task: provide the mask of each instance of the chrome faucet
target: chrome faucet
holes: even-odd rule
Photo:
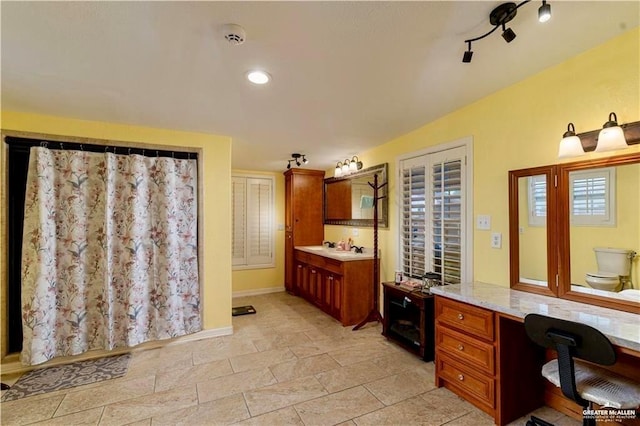
[[[336,244],[337,243],[329,241],[325,241],[324,240],[323,245],[327,245],[328,248],[335,248]]]

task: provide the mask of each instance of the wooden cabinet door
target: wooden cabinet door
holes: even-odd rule
[[[304,264],[299,262],[295,262],[295,270],[294,277],[292,283],[292,290],[295,295],[301,295],[303,286],[304,276]]]
[[[333,315],[332,308],[332,297],[334,278],[334,274],[328,272],[324,274],[322,284],[323,282],[322,289],[322,309],[326,312]]]
[[[341,320],[342,316],[341,312],[342,306],[343,284],[343,277],[340,275],[333,275],[331,290],[331,304],[330,309],[331,315],[335,317],[336,319]]]
[[[301,281],[299,279],[294,271],[294,251],[292,232],[286,230],[285,235],[285,290],[297,295],[297,287]]]
[[[309,268],[309,301],[319,306],[322,298],[321,291],[320,286],[321,288],[322,275],[320,270],[315,267],[311,266]]]

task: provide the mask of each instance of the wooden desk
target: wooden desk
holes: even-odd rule
[[[586,323],[600,330],[614,343],[618,356],[618,362],[610,369],[640,382],[640,317],[636,315],[554,298],[516,291],[507,288],[480,283],[467,284],[439,287],[432,290],[436,295],[435,307],[436,327],[436,385],[446,387],[494,417],[496,424],[504,425],[545,404],[577,419],[582,419],[582,408],[565,398],[558,389],[543,379],[540,372],[545,360],[556,357],[552,352],[546,352],[528,339],[524,330],[523,319],[530,312]]]

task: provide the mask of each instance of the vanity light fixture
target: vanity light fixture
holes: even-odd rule
[[[287,169],[291,169],[291,164],[293,163],[299,167],[303,164],[308,164],[308,161],[305,154],[294,153],[290,156],[293,157],[289,160],[287,160],[288,162]]]
[[[357,172],[357,171],[362,169],[363,167],[363,163],[360,161],[359,160],[357,156],[353,156],[349,164],[350,172]]]
[[[604,124],[602,129],[599,134],[595,151],[598,152],[602,152],[623,149],[628,146],[622,129],[617,122],[617,115],[612,111],[609,115],[608,121]]]
[[[558,158],[565,158],[578,156],[591,151],[602,152],[624,149],[631,145],[640,144],[640,121],[618,125],[616,114],[612,112],[601,130],[594,130],[578,134],[575,134],[575,130],[573,123],[569,123],[567,130],[564,134],[559,147]]]
[[[501,27],[502,29],[502,36],[508,44],[516,38],[516,34],[511,28],[507,28],[506,24],[512,20],[516,16],[518,8],[530,2],[530,0],[524,0],[518,4],[511,2],[501,4],[492,10],[489,16],[489,20],[493,28],[484,34],[474,38],[463,41],[468,44],[468,49],[464,52],[462,62],[465,63],[470,63],[472,59],[473,53],[471,49],[471,43],[485,38]],[[547,1],[543,0],[542,4],[538,10],[538,20],[542,23],[548,21],[551,16],[551,8]]]
[[[334,177],[341,177],[342,175],[342,162],[338,162],[335,169],[334,173]]]
[[[564,158],[573,157],[581,155],[585,153],[584,149],[578,136],[576,136],[574,124],[569,122],[567,130],[564,134],[559,147],[558,158]]]
[[[342,164],[342,175],[349,175],[350,173],[350,160],[346,158]]]

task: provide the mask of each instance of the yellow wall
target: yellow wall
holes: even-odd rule
[[[273,176],[275,180],[275,222],[276,230],[274,231],[275,245],[275,267],[271,268],[240,270],[234,270],[232,274],[232,289],[234,294],[241,295],[245,292],[253,292],[263,290],[267,291],[275,290],[276,288],[284,290],[284,229],[278,230],[278,224],[284,224],[285,190],[285,182],[283,173],[268,173],[256,171],[240,170],[233,170],[232,174],[237,173],[255,175]]]
[[[558,163],[557,153],[559,141],[569,122],[575,123],[578,133],[600,128],[610,112],[615,111],[620,123],[640,121],[640,28],[635,29],[560,64],[458,110],[371,150],[357,154],[366,167],[385,162],[389,163],[389,189],[390,229],[380,231],[381,267],[381,278],[392,280],[396,264],[398,219],[396,189],[396,161],[400,155],[469,136],[473,137],[474,168],[473,217],[480,214],[491,216],[491,231],[474,231],[474,280],[509,286],[508,223],[508,170]],[[502,232],[503,240],[502,249],[490,249],[490,232]],[[359,229],[358,244],[372,245],[372,233],[370,229]],[[343,227],[326,226],[326,239],[339,239],[343,232]],[[582,157],[586,159],[611,155],[611,153],[592,154]],[[640,151],[640,146],[636,145],[623,152]],[[469,66],[466,64],[455,64],[451,66]],[[472,64],[469,78],[473,78]]]
[[[202,153],[199,159],[202,172],[203,216],[201,223],[204,238],[201,262],[203,262],[203,324],[205,329],[231,327],[231,198],[230,193],[231,177],[231,138],[223,136],[169,130],[81,120],[8,111],[2,111],[1,129],[77,137],[82,137],[152,144],[200,148]],[[2,259],[3,264],[0,284],[4,292],[6,278],[5,255]],[[6,240],[6,226],[3,222],[0,244],[4,244]],[[1,146],[2,164],[5,165],[6,150]],[[6,253],[5,249],[0,246],[0,253]],[[4,181],[4,171],[0,171]],[[4,182],[1,186],[4,192]]]

